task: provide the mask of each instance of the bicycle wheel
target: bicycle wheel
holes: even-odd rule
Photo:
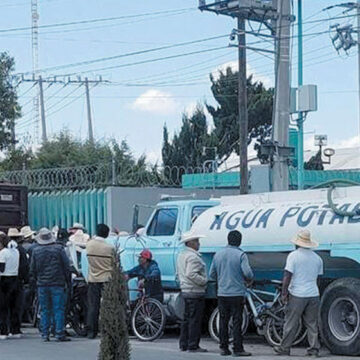
[[[270,346],[279,346],[281,342],[283,335],[283,330],[285,315],[284,310],[284,306],[281,306],[273,311],[274,317],[270,316],[266,319],[265,331],[264,335],[266,339]],[[300,321],[294,342],[293,341],[293,346],[300,344],[305,338],[307,334],[307,330],[303,326],[301,319]]]
[[[142,341],[152,341],[158,338],[162,335],[165,326],[166,316],[162,304],[156,299],[149,298],[142,301],[140,300],[133,311],[131,319],[131,323],[132,329],[136,337]]]
[[[218,307],[216,307],[213,311],[210,317],[208,325],[209,334],[214,341],[218,342],[220,341],[219,337],[220,321],[220,313]],[[245,334],[247,330],[249,323],[249,313],[246,306],[244,306],[243,314],[242,329],[242,334]],[[230,319],[229,326],[229,342],[231,343],[233,340],[233,334],[232,319]]]

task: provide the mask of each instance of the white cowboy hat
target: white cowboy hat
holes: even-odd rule
[[[76,233],[70,236],[69,240],[76,245],[81,246],[85,246],[88,241],[90,238],[91,237],[87,234],[82,231],[84,230],[77,230]]]
[[[51,244],[56,242],[56,240],[54,236],[50,230],[46,228],[41,228],[36,237],[35,238],[38,244],[42,245],[46,245]]]
[[[8,237],[19,237],[23,236],[19,230],[15,228],[9,228],[8,231]]]
[[[20,231],[21,235],[25,238],[29,238],[30,237],[32,238],[35,233],[34,230],[33,232],[30,226],[25,226],[23,227],[22,227]]]
[[[206,237],[203,235],[196,234],[193,232],[185,232],[184,234],[183,232],[180,242],[180,244],[185,244],[190,241],[197,239],[200,239]]]
[[[79,223],[74,223],[72,227],[70,227],[70,230],[74,230],[76,229],[83,230],[85,229],[83,224]]]
[[[311,235],[310,231],[305,229],[306,230],[300,230],[296,236],[290,241],[293,243],[298,246],[305,248],[314,248],[318,247],[319,243],[311,239]]]

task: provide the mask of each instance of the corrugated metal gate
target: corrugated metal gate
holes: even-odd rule
[[[55,225],[64,228],[69,228],[74,222],[78,222],[82,223],[90,234],[94,234],[96,224],[101,223],[107,223],[108,218],[107,209],[107,199],[108,193],[107,189],[92,189],[94,190],[70,191],[58,191],[50,192],[30,193],[28,198],[29,208],[29,222],[32,228],[37,230],[45,226],[51,229]]]

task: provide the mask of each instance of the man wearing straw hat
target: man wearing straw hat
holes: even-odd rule
[[[318,246],[317,242],[311,239],[311,233],[307,230],[300,230],[297,235],[292,241],[296,246],[296,250],[289,254],[286,263],[284,274],[282,292],[282,299],[286,305],[285,314],[285,322],[283,332],[283,338],[280,346],[275,346],[274,351],[279,355],[290,355],[290,348],[297,334],[300,318],[306,327],[309,346],[307,350],[307,356],[319,357],[320,346],[318,336],[318,315],[320,299],[317,281],[319,276],[323,274],[323,260],[312,250]]]

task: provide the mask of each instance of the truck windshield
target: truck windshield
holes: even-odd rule
[[[203,212],[211,207],[212,206],[196,206],[194,207],[193,207],[191,215],[191,224],[193,224],[196,220]]]
[[[175,232],[176,225],[178,213],[178,209],[174,208],[167,208],[165,209],[158,209],[155,214],[153,218],[147,231],[147,235],[152,236],[172,236]]]

